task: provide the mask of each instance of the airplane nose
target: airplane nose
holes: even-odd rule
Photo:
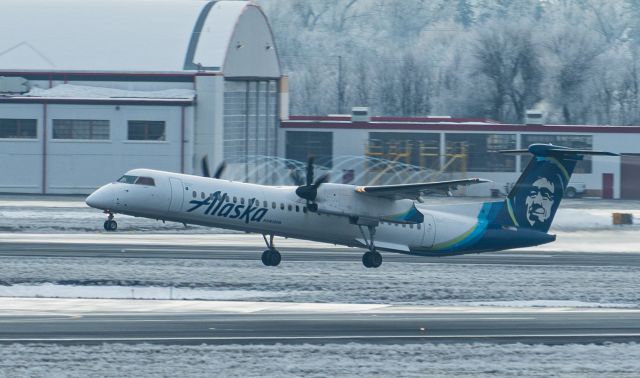
[[[85,203],[89,206],[95,208],[106,210],[113,208],[114,200],[114,194],[107,186],[103,186],[94,192],[86,198]]]

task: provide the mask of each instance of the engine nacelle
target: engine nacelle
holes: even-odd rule
[[[350,185],[328,183],[320,186],[318,190],[318,194],[315,201],[318,206],[318,212],[322,213],[347,216],[352,217],[377,219],[383,221],[399,223],[410,223],[415,224],[424,222],[424,217],[417,209],[413,201],[408,199],[398,200],[389,199],[356,192],[354,186]]]

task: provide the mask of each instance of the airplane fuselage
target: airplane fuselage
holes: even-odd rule
[[[302,239],[355,247],[366,247],[366,237],[353,218],[334,211],[310,211],[305,200],[296,195],[294,186],[273,187],[188,175],[143,169],[136,169],[127,173],[124,177],[148,177],[152,179],[149,184],[118,182],[105,185],[86,200],[89,205],[116,213],[148,218],[270,235]],[[441,256],[529,246],[554,241],[554,237],[545,233],[504,227],[494,224],[491,216],[504,207],[504,201],[455,205],[428,206],[417,204],[416,208],[424,217],[424,221],[418,224],[384,221],[379,222],[376,227],[375,249],[404,253]],[[354,191],[355,186],[327,183],[321,188],[331,194],[324,197],[323,209],[339,209],[349,205],[343,196]],[[409,200],[394,201],[398,206],[413,207],[415,201]]]

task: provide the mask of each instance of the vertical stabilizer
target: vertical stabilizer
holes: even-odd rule
[[[559,146],[540,144],[533,144],[526,150],[502,151],[506,153],[523,153],[528,152],[534,155],[506,199],[506,214],[515,227],[522,228],[529,228],[544,232],[548,231],[554,218],[555,214],[562,199],[577,162],[583,159],[585,155],[596,155],[617,156],[617,154],[607,152],[571,149]]]

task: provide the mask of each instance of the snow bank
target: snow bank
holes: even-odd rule
[[[0,349],[0,376],[59,377],[77,377],[98,376],[107,378],[128,376],[143,377],[308,377],[398,377],[477,377],[481,376],[502,377],[518,377],[522,376],[588,378],[613,377],[635,377],[640,369],[640,344],[571,345],[475,344],[428,344],[384,345],[350,343],[317,345],[239,345],[201,346],[107,344],[92,346],[30,345],[3,345]]]
[[[101,99],[122,99],[126,98],[137,99],[184,99],[193,100],[195,96],[195,91],[190,89],[173,89],[154,91],[135,91],[101,87],[73,85],[69,84],[62,84],[49,89],[43,89],[35,87],[23,96],[32,97],[59,98],[78,98]]]

